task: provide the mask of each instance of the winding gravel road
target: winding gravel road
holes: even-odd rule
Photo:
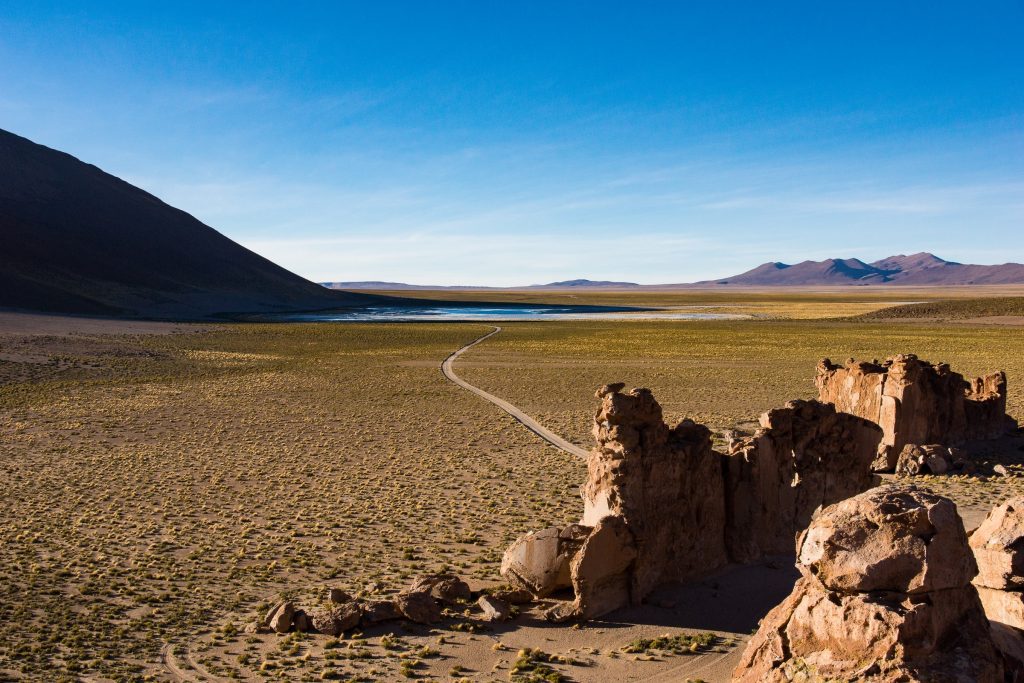
[[[565,452],[584,460],[588,458],[588,452],[584,449],[571,443],[544,427],[534,419],[515,406],[461,379],[454,371],[453,366],[454,362],[458,357],[471,348],[502,331],[502,327],[494,326],[493,330],[450,354],[441,364],[441,370],[445,377],[457,385],[466,389],[500,408],[548,443]]]

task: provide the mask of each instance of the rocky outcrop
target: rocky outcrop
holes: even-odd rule
[[[913,486],[885,486],[860,494],[823,510],[798,540],[797,563],[801,576],[789,597],[766,616],[745,651],[732,679],[741,683],[831,680],[885,681],[974,681],[980,683],[1000,683],[1003,679],[1003,664],[971,580],[977,571],[959,515],[952,501]]]
[[[596,393],[601,402],[592,428],[597,443],[588,460],[588,478],[581,488],[584,510],[581,523],[529,533],[514,542],[503,556],[501,574],[516,587],[545,598],[570,587],[574,597],[549,610],[549,619],[591,618],[643,600],[657,585],[704,576],[731,561],[750,562],[775,554],[791,554],[796,534],[804,528],[816,509],[862,491],[872,484],[870,469],[882,431],[869,422],[816,402],[799,401],[762,415],[762,429],[753,437],[734,444],[728,456],[712,450],[710,430],[687,419],[670,428],[664,421],[661,407],[646,388],[623,392],[621,384],[604,386]]]
[[[633,536],[636,546],[636,561],[631,592],[639,597],[645,595],[659,583],[694,578],[726,563],[727,559],[722,529],[725,523],[725,505],[720,456],[712,450],[711,433],[706,427],[685,419],[671,429],[664,421],[662,409],[648,389],[636,389],[622,394],[621,385],[601,387],[596,395],[602,402],[594,419],[593,434],[597,443],[588,460],[588,477],[581,490],[584,506],[582,524],[592,526],[609,515],[621,518]]]
[[[870,468],[882,435],[879,428],[866,420],[836,411],[833,406],[811,401],[792,401],[782,408],[772,410],[760,416],[761,427],[754,436],[731,441],[728,456],[723,458],[727,520],[724,535],[730,560],[747,563],[771,555],[791,554],[797,534],[806,528],[816,510],[864,491],[874,483]]]
[[[883,429],[883,437],[874,466],[875,471],[892,471],[903,448],[908,444],[934,444],[955,445],[968,440],[997,438],[1014,424],[1006,414],[1006,375],[999,372],[968,381],[945,364],[933,364],[908,354],[895,356],[881,363],[848,360],[845,365],[836,365],[826,358],[819,363],[816,380],[820,401],[834,404],[839,411],[856,415],[876,423]]]

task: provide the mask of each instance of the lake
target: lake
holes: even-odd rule
[[[330,312],[297,314],[275,317],[280,320],[311,322],[379,322],[384,321],[401,322],[424,321],[517,321],[562,320],[721,320],[746,318],[746,315],[673,310],[651,310],[593,306],[468,306],[374,307]]]

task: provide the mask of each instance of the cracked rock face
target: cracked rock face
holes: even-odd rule
[[[761,429],[752,437],[732,441],[724,460],[727,524],[725,535],[731,561],[752,562],[767,556],[792,554],[797,535],[806,528],[816,510],[864,491],[874,484],[871,467],[882,433],[875,424],[855,416],[837,412],[833,406],[813,401],[792,401],[783,408],[774,409],[761,416]]]
[[[961,521],[952,502],[913,486],[883,486],[824,509],[800,538],[797,563],[802,575],[789,597],[766,616],[745,651],[732,680],[745,682],[840,680],[885,681],[966,681],[997,683],[1003,680],[1003,660],[996,648],[977,594],[970,582],[976,572]]]
[[[968,440],[997,438],[1006,432],[1013,422],[1006,414],[1006,376],[1002,371],[968,381],[945,364],[933,364],[908,354],[895,356],[881,363],[848,360],[845,365],[836,365],[826,358],[819,363],[816,380],[820,401],[834,404],[837,410],[862,417],[879,425],[884,433],[874,467],[875,471],[893,471],[899,456],[906,444],[934,444],[955,445]]]

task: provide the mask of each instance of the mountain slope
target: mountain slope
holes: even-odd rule
[[[971,265],[946,261],[930,253],[923,253],[891,256],[869,264],[857,259],[829,259],[822,261],[806,261],[793,265],[776,262],[768,263],[736,276],[698,283],[698,285],[783,286],[801,286],[875,284],[890,284],[928,286],[985,284],[1024,284],[1024,265],[1016,263],[996,265]]]
[[[636,283],[612,281],[596,281],[584,279],[573,279],[564,281],[516,287],[461,286],[457,285],[417,285],[399,282],[379,281],[327,282],[319,283],[324,287],[335,290],[376,290],[380,291],[397,290],[497,290],[570,289],[586,289],[629,288],[642,287]]]
[[[0,307],[63,313],[194,319],[229,313],[322,309],[355,305],[371,299],[369,295],[331,292],[288,271],[241,246],[182,211],[168,205],[148,193],[71,156],[0,129],[0,242]]]

